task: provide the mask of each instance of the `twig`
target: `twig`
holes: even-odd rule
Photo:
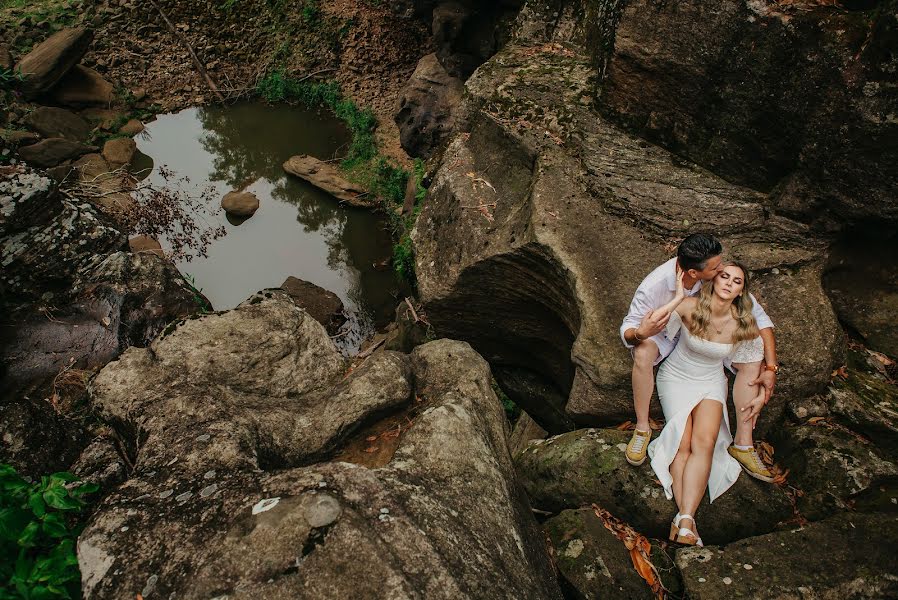
[[[221,102],[225,102],[225,99],[214,82],[208,74],[192,48],[186,39],[176,28],[171,22],[165,13],[155,0],[148,0],[156,9],[170,30],[182,43],[188,51],[194,63],[197,70],[206,82],[209,88],[214,92]]]
[[[421,321],[421,320],[418,315],[408,297],[407,296],[404,300],[409,309],[410,310],[416,324],[417,323]]]
[[[364,359],[371,355],[376,349],[385,343],[385,339],[382,339],[377,342],[364,351],[359,353],[356,358],[360,359]]]

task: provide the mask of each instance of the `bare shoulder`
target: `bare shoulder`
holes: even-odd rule
[[[677,313],[682,317],[691,314],[694,310],[698,303],[698,299],[695,297],[686,297],[677,307]]]

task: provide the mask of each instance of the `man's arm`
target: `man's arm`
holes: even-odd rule
[[[632,348],[640,342],[634,336],[634,332],[640,325],[644,317],[652,312],[653,307],[651,297],[641,285],[637,290],[631,302],[628,313],[624,319],[620,329],[620,335],[624,345],[628,348]]]

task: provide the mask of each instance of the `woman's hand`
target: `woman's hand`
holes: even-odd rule
[[[676,270],[676,282],[675,299],[680,300],[684,299],[686,295],[683,278],[684,280],[685,273],[683,269],[677,263]]]
[[[766,395],[762,386],[760,392],[745,406],[741,410],[744,422],[748,423],[750,420],[752,423],[752,427],[753,429],[759,414],[766,404]]]

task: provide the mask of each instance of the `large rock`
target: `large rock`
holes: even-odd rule
[[[462,80],[450,76],[437,59],[435,54],[428,54],[421,59],[401,94],[395,119],[400,131],[400,139],[403,147],[410,156],[426,158],[445,141],[454,128],[456,109],[461,100],[463,85]]]
[[[53,167],[67,160],[74,159],[97,149],[93,146],[89,146],[69,139],[59,138],[49,138],[32,145],[20,147],[18,151],[21,158],[28,163],[40,167]]]
[[[853,368],[848,370],[846,378],[835,379],[827,397],[828,412],[844,425],[854,428],[873,440],[879,445],[894,451],[898,449],[898,387],[878,373],[870,373]]]
[[[72,28],[59,31],[33,48],[15,67],[26,76],[20,88],[29,100],[51,89],[72,67],[78,63],[86,52],[93,38],[93,32],[84,28]]]
[[[85,119],[67,110],[55,107],[40,106],[25,116],[25,124],[43,137],[52,138],[60,137],[79,142],[85,141],[90,134],[91,126]]]
[[[57,184],[52,180],[35,171],[22,166],[4,167],[0,173],[0,235],[5,236],[26,228],[58,211],[61,205],[57,192]],[[8,264],[4,261],[3,266],[5,271]]]
[[[756,290],[778,327],[780,359],[791,368],[757,432],[762,437],[780,417],[787,396],[804,396],[822,391],[843,353],[842,334],[819,280],[825,245],[812,239],[802,224],[768,214],[765,194],[736,185],[612,125],[591,110],[594,70],[589,56],[561,43],[567,37],[520,37],[480,67],[467,82],[461,129],[445,152],[413,232],[419,290],[429,320],[439,333],[470,341],[491,363],[499,376],[506,369],[555,388],[550,395],[508,395],[551,433],[571,428],[558,414],[561,409],[577,422],[592,425],[615,424],[632,417],[631,359],[617,332],[639,281],[668,257],[674,241],[696,231],[714,230],[723,240],[728,252],[759,274]]]
[[[595,503],[631,525],[645,536],[667,539],[671,518],[677,513],[675,502],[667,499],[649,464],[634,468],[625,462],[624,450],[631,433],[610,429],[583,429],[543,440],[533,441],[514,458],[517,471],[534,508],[554,513]],[[707,543],[723,543],[772,531],[779,523],[792,517],[793,513],[788,497],[780,487],[760,482],[743,474],[727,492],[710,504],[706,494],[697,512],[700,534]]]
[[[128,137],[120,137],[106,141],[102,150],[102,155],[112,170],[115,169],[129,166],[133,158],[136,151],[136,142],[132,139]]]
[[[546,521],[544,525],[555,550],[555,562],[567,586],[577,591],[572,597],[585,600],[600,600],[608,598],[653,599],[658,597],[636,571],[626,544],[608,529],[591,507],[577,510],[567,510]],[[677,570],[672,559],[656,541],[651,547],[650,557],[666,589],[673,595],[681,591]]]
[[[283,168],[287,173],[304,179],[316,187],[332,195],[341,201],[353,206],[367,208],[374,208],[378,206],[377,199],[371,197],[370,192],[359,185],[349,181],[344,177],[336,166],[308,155],[298,155],[290,158],[283,164]]]
[[[234,191],[230,191],[222,198],[221,207],[230,215],[240,218],[249,218],[258,210],[260,203],[256,195],[250,192]],[[133,140],[128,139],[133,143]]]
[[[600,61],[609,62],[601,93],[601,108],[642,135],[734,181],[766,191],[776,187],[770,199],[776,211],[835,229],[872,218],[898,222],[898,172],[890,166],[898,162],[898,147],[889,141],[898,137],[898,123],[892,117],[898,96],[895,85],[893,44],[898,26],[895,10],[874,8],[851,11],[815,5],[813,11],[773,2],[691,0],[663,5],[651,0],[637,0],[624,4],[609,57],[598,44],[590,48]]]
[[[861,227],[833,246],[824,277],[824,284],[840,320],[862,337],[867,346],[898,359],[898,325],[894,316],[898,313],[898,266],[893,258],[898,252],[898,239],[891,233],[885,236],[878,235],[874,228]]]
[[[69,106],[77,106],[94,105],[109,106],[115,99],[114,86],[96,71],[82,65],[75,65],[54,87],[51,95],[56,102]]]
[[[440,340],[420,347],[410,356],[388,352],[374,355],[350,372],[323,328],[281,292],[264,292],[231,311],[186,322],[145,350],[133,349],[105,368],[93,383],[92,403],[141,447],[132,477],[105,499],[79,539],[78,552],[85,598],[118,598],[122,589],[182,598],[337,597],[388,597],[420,594],[435,598],[561,598],[548,564],[543,541],[516,485],[504,438],[504,415],[490,387],[489,366],[464,343]],[[414,395],[426,399],[427,406],[404,433],[390,463],[374,470],[343,462],[312,463],[325,457],[355,428],[378,413],[410,404]]]
[[[304,309],[310,316],[323,325],[330,335],[335,335],[347,320],[344,311],[344,305],[338,296],[332,292],[307,281],[290,276],[279,287],[288,294],[297,306]]]
[[[838,516],[794,530],[779,532],[735,542],[724,547],[689,548],[677,551],[676,562],[682,573],[686,597],[696,600],[716,600],[722,598],[737,600],[820,598],[825,599],[886,599],[898,596],[898,557],[885,540],[895,539],[898,534],[898,522],[893,515],[872,515],[848,514]]]
[[[898,478],[898,463],[893,455],[889,455],[876,445],[846,428],[829,426],[824,421],[814,425],[805,425],[785,428],[779,433],[776,448],[779,461],[784,467],[789,469],[789,483],[803,492],[797,504],[800,513],[808,519],[822,519],[838,511],[851,507],[853,497],[874,488],[883,482]]]

